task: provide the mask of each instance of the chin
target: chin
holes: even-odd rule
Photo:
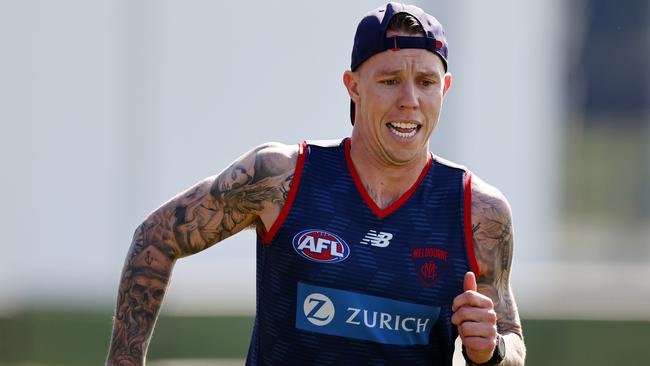
[[[388,158],[393,164],[398,165],[404,165],[409,163],[417,159],[418,155],[418,149],[414,148],[409,148],[403,147],[405,148],[395,148],[385,149],[385,152]]]

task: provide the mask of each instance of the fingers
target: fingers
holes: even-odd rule
[[[462,307],[467,306],[479,308],[485,308],[492,309],[494,306],[493,301],[488,297],[474,290],[469,290],[471,291],[466,291],[455,298],[452,304],[452,311],[456,312]]]
[[[464,293],[456,297],[452,305],[452,311],[456,311],[463,306],[470,306],[484,308],[494,307],[490,298],[477,292],[477,284],[475,276],[473,272],[470,271],[465,274],[463,286],[464,289]]]
[[[496,338],[497,330],[496,325],[491,324],[487,322],[483,322],[465,321],[458,325],[459,334],[463,337],[463,341],[464,340],[469,337],[482,338],[489,340],[493,340]]]
[[[496,320],[497,316],[493,309],[487,309],[468,306],[464,306],[452,315],[452,323],[456,325],[463,344],[470,359],[477,363],[487,362],[491,357],[496,346],[497,332]]]
[[[470,306],[463,306],[453,313],[451,320],[454,325],[459,326],[466,322],[488,323],[491,326],[496,326],[497,316],[495,311],[491,308],[482,308]]]
[[[496,335],[494,338],[473,337],[463,337],[462,342],[470,359],[476,363],[480,364],[487,362],[491,358],[495,348],[497,346]]]
[[[477,285],[475,276],[473,272],[471,271],[470,271],[465,274],[464,281],[464,291],[477,291]]]
[[[453,314],[451,320],[453,324],[457,326],[459,334],[470,358],[474,361],[480,361],[479,363],[489,360],[496,345],[497,327],[496,325],[497,319],[493,301],[487,296],[477,291],[477,282],[474,273],[470,271],[465,274],[463,285],[464,292],[456,297],[452,304],[452,308]]]
[[[496,323],[496,314],[494,311],[494,304],[491,298],[476,291],[477,285],[474,273],[470,271],[465,274],[464,281],[464,292],[454,298],[452,305],[452,310],[454,314],[451,321],[457,320],[453,323],[458,325],[464,321],[474,321],[476,322],[487,321],[494,324]]]

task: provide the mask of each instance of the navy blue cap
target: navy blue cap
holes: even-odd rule
[[[375,54],[388,50],[398,50],[402,48],[412,48],[425,49],[435,53],[441,58],[446,72],[448,67],[447,63],[448,49],[443,27],[436,18],[426,13],[417,6],[391,2],[370,12],[360,21],[355,35],[351,58],[351,70],[355,71],[361,64]],[[400,13],[406,13],[414,17],[425,31],[425,37],[419,36],[398,36],[386,38],[386,32],[393,16]],[[351,101],[351,120],[354,125],[354,103]]]

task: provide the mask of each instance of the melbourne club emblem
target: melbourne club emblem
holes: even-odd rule
[[[418,247],[413,249],[411,255],[414,265],[414,269],[422,284],[428,287],[433,286],[443,273],[448,259],[448,252],[439,248],[433,247]]]

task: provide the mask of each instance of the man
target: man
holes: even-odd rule
[[[464,168],[434,156],[429,151],[429,136],[437,124],[444,97],[452,82],[447,69],[447,44],[439,21],[414,6],[391,3],[369,13],[358,26],[353,48],[351,70],[344,73],[343,80],[351,99],[352,137],[339,141],[305,143],[295,146],[264,144],[245,154],[220,174],[200,182],[154,211],[136,230],[120,283],[108,365],[141,365],[175,260],[198,252],[252,225],[257,227],[257,311],[247,364],[346,365],[389,364],[451,364],[457,334],[462,338],[463,352],[468,364],[522,365],[525,353],[519,317],[509,283],[513,241],[510,209],[502,193],[473,176]]]

